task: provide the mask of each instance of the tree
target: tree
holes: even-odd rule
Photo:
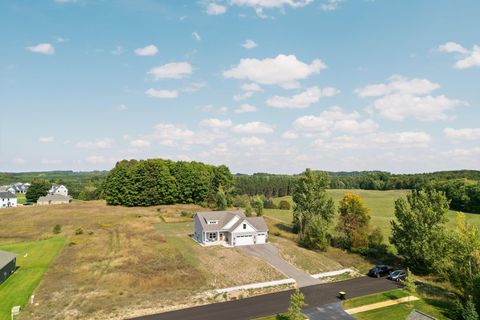
[[[291,206],[289,202],[285,200],[281,200],[279,204],[279,209],[284,210],[290,210]]]
[[[434,271],[436,263],[445,257],[448,247],[444,245],[446,236],[445,227],[446,217],[449,207],[448,201],[443,193],[432,190],[428,191],[422,190],[413,190],[407,195],[407,199],[401,197],[395,201],[395,216],[396,220],[391,220],[392,230],[392,235],[389,240],[396,248],[398,252],[405,260],[408,265],[415,270],[422,273]]]
[[[303,314],[301,312],[302,308],[306,306],[305,302],[304,301],[304,294],[297,289],[296,289],[294,293],[290,296],[290,304],[287,313],[285,314],[285,318],[289,320],[303,320],[304,318]]]
[[[250,204],[248,202],[247,205],[245,207],[245,214],[247,217],[251,217],[252,216],[252,212],[253,210]]]
[[[416,286],[415,282],[414,277],[410,270],[407,267],[406,273],[406,277],[404,281],[403,280],[404,290],[409,294],[408,303],[410,302],[410,296],[416,294],[417,287]]]
[[[327,222],[318,216],[314,216],[306,225],[303,237],[300,239],[300,243],[305,247],[311,249],[325,251],[328,247],[329,243],[328,234],[328,226]]]
[[[335,213],[335,208],[333,200],[327,194],[325,190],[329,184],[329,180],[327,174],[322,172],[315,172],[307,169],[302,176],[298,179],[293,191],[293,200],[295,204],[293,215],[293,226],[294,232],[298,233],[300,241],[304,243],[307,247],[313,246],[314,247],[324,248],[327,240],[327,229]],[[308,238],[305,242],[303,239],[307,233],[308,229]],[[319,241],[318,245],[313,244],[311,240]],[[307,226],[311,223],[313,224],[308,228]]]
[[[340,244],[344,249],[365,248],[368,244],[368,230],[370,215],[368,214],[369,210],[364,203],[363,199],[359,195],[353,194],[345,194],[339,204],[339,214],[338,223],[336,229],[340,234]]]
[[[264,202],[262,198],[258,195],[256,196],[254,196],[252,200],[252,205],[255,211],[257,216],[262,216],[263,214]]]
[[[27,191],[26,196],[26,201],[29,202],[33,203],[37,202],[38,198],[42,196],[46,196],[51,186],[47,181],[39,179],[35,179],[33,180],[32,180],[31,184]]]
[[[227,203],[227,199],[223,188],[221,185],[218,187],[218,191],[216,193],[216,209],[220,211],[224,210],[227,208],[228,204]]]
[[[61,233],[61,226],[58,224],[56,224],[53,228],[52,232],[55,234],[57,234]]]
[[[479,315],[476,309],[475,305],[472,301],[472,299],[468,298],[467,300],[463,302],[457,299],[454,303],[453,314],[453,319],[458,320],[479,320]]]

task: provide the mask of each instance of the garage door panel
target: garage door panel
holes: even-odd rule
[[[245,235],[241,236],[236,236],[235,239],[235,244],[236,246],[245,245],[253,245],[254,243],[254,239],[253,235]]]

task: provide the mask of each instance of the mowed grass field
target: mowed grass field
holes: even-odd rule
[[[340,189],[335,189],[331,190],[327,190],[327,192],[332,198],[337,206],[345,193],[353,193],[361,196],[370,210],[371,219],[370,223],[372,227],[380,227],[386,239],[391,233],[391,226],[390,222],[394,217],[394,204],[397,199],[401,197],[405,197],[409,191],[405,190],[400,190],[380,191],[374,190]],[[284,222],[288,226],[290,226],[292,221],[292,210],[265,209],[265,216]],[[480,214],[472,214],[466,213],[466,220],[480,229]],[[450,211],[448,215],[449,221],[447,225],[453,229],[455,226],[455,211]],[[293,204],[292,197],[283,197],[274,199],[277,204],[282,200],[286,200]]]
[[[44,274],[62,249],[65,242],[65,237],[54,237],[49,239],[43,240],[0,245],[0,249],[17,254],[17,270],[5,282],[0,285],[0,319],[10,319],[10,311],[13,306],[20,306],[23,308],[42,279]]]
[[[17,288],[20,301],[14,303],[23,304],[35,287],[35,305],[27,304],[17,319],[121,319],[164,311],[175,308],[220,301],[223,296],[206,293],[215,288],[221,288],[285,278],[283,274],[264,262],[245,255],[235,249],[220,247],[201,247],[189,237],[193,232],[193,219],[181,216],[180,211],[206,210],[194,205],[161,206],[144,208],[107,207],[103,201],[86,202],[77,202],[67,205],[18,207],[0,210],[0,246],[6,250],[20,253],[19,263],[21,267],[6,285],[23,276],[29,278],[30,288]],[[32,270],[45,271],[49,262],[59,251],[57,245],[63,248],[44,275],[27,273],[27,262],[39,257],[36,263],[31,265]],[[0,289],[0,301],[4,301],[2,294],[10,296],[12,289],[2,285]],[[61,225],[61,233],[55,236],[51,230],[57,224]],[[10,308],[11,302],[6,301],[6,309]],[[170,224],[164,221],[177,221]],[[240,264],[243,270],[237,270]]]
[[[16,193],[17,202],[18,204],[22,204],[26,203],[26,198],[25,194],[18,193],[17,195]]]

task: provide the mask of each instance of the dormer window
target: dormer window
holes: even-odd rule
[[[243,229],[245,230],[247,227],[246,223],[243,224]]]
[[[207,220],[207,224],[218,224],[218,220]]]

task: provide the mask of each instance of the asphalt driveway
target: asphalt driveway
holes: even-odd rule
[[[337,303],[328,304],[317,307],[309,308],[304,310],[303,313],[307,316],[309,320],[354,320],[356,319],[345,312],[342,306],[341,302],[335,302]]]
[[[274,245],[268,243],[264,244],[260,244],[248,246],[241,246],[237,247],[240,251],[244,253],[255,257],[261,259],[274,267],[289,277],[294,279],[299,287],[304,287],[319,284],[321,283],[321,281],[312,277],[312,276],[297,268],[285,260],[279,255],[278,250]]]

